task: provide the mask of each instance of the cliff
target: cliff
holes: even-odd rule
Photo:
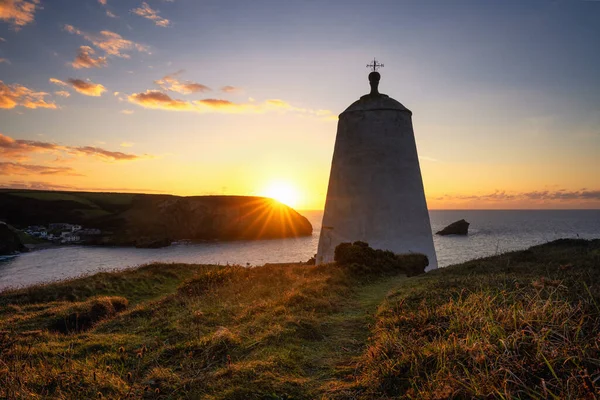
[[[87,228],[97,228],[102,230],[103,236],[86,238],[90,244],[123,245],[136,245],[142,247],[159,247],[176,240],[226,240],[282,238],[312,235],[312,226],[307,219],[291,208],[268,198],[245,196],[201,196],[185,197],[166,195],[70,192],[53,192],[5,190],[0,192],[0,218],[20,228],[36,224],[46,225],[57,222],[64,222],[80,224]]]
[[[14,229],[5,223],[0,221],[0,255],[9,255],[17,253],[22,251],[26,251],[25,247],[22,243]]]

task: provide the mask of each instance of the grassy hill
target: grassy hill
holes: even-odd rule
[[[268,266],[252,268],[170,264],[156,264],[120,272],[99,274],[69,281],[0,293],[0,398],[105,398],[308,399],[376,399],[399,398],[429,399],[462,398],[595,398],[599,395],[596,382],[600,374],[600,241],[563,240],[525,250],[473,261],[408,279],[401,275],[364,274],[346,266]]]
[[[105,225],[103,218],[125,211],[132,205],[135,194],[117,193],[60,192],[10,189],[0,189],[0,219],[4,220],[12,225],[22,228],[30,225],[41,224],[46,225],[57,222],[68,222],[80,224]]]
[[[98,228],[106,232],[103,238],[97,238],[92,244],[135,245],[141,242],[161,241],[168,243],[173,240],[211,240],[258,239],[312,235],[312,227],[309,221],[294,210],[271,199],[249,196],[196,196],[186,197],[167,195],[111,193],[37,191],[9,189],[0,189],[0,219],[20,229],[30,225],[45,225],[62,222],[80,224],[90,228]]]

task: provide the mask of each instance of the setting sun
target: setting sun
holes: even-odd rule
[[[278,201],[291,207],[296,207],[299,203],[299,198],[300,198],[298,190],[294,186],[287,182],[277,181],[279,182],[272,182],[262,191],[260,195],[271,198]]]

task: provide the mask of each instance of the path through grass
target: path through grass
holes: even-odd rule
[[[371,326],[375,321],[374,315],[379,305],[385,298],[387,294],[407,278],[401,275],[382,278],[357,287],[355,293],[349,297],[340,312],[328,315],[325,319],[331,333],[327,339],[317,344],[315,353],[319,356],[314,360],[315,364],[320,366],[321,374],[315,375],[313,383],[318,392],[326,392],[335,387],[332,383],[353,373],[357,359],[365,349]]]

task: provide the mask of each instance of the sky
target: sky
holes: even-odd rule
[[[515,209],[600,208],[600,1],[414,1],[112,0],[0,0],[0,187],[65,190],[118,191],[191,195],[269,195],[280,198],[299,209],[323,209],[339,114],[369,89],[366,65],[375,57],[384,64],[380,90],[410,108],[429,209]]]

